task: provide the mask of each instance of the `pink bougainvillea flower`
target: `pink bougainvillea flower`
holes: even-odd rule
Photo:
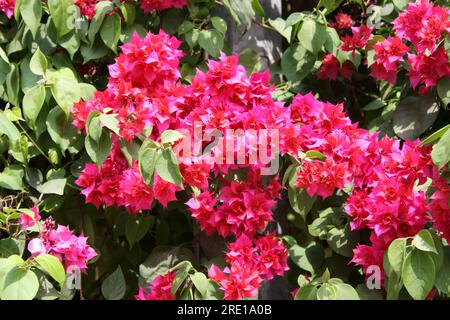
[[[370,66],[371,71],[369,75],[378,80],[384,80],[392,84],[395,84],[397,80],[397,76],[398,70],[387,70],[383,64],[380,64],[376,62]]]
[[[442,178],[440,178],[435,181],[433,186],[436,190],[431,197],[432,201],[429,205],[429,210],[431,211],[433,219],[433,227],[450,243],[450,208],[449,204],[450,194],[450,184]]]
[[[288,253],[286,248],[280,239],[281,238],[276,237],[274,233],[271,233],[256,240],[256,248],[259,254],[256,264],[259,269],[260,275],[267,280],[271,280],[276,276],[282,276],[289,268],[287,263]]]
[[[349,28],[353,25],[353,21],[350,16],[344,13],[341,12],[336,15],[335,20],[336,21],[333,25],[336,29],[340,30],[344,30]]]
[[[327,54],[323,59],[322,64],[318,71],[317,76],[318,80],[336,80],[338,74],[351,81],[353,73],[355,69],[353,64],[349,61],[345,61],[341,66],[340,62],[331,54]]]
[[[85,16],[91,21],[94,17],[96,4],[101,1],[99,0],[74,0],[74,4],[80,9],[80,13]]]
[[[438,6],[434,6],[429,0],[422,0],[415,2],[410,2],[405,10],[399,13],[399,16],[392,22],[396,35],[411,42],[419,53],[423,53],[427,50],[434,51],[438,42],[443,38],[443,33],[450,31],[450,22],[448,18],[450,11],[449,9]]]
[[[273,233],[253,240],[245,234],[240,235],[235,242],[229,244],[225,259],[230,266],[222,270],[215,266],[211,266],[209,273],[210,278],[217,282],[225,294],[225,299],[242,299],[246,297],[254,297],[263,280],[270,280],[277,276],[281,276],[289,269],[287,263],[288,252],[280,239]]]
[[[400,38],[395,38],[389,37],[383,41],[377,42],[374,46],[374,50],[376,54],[376,59],[377,63],[381,64],[388,70],[395,70],[398,62],[404,61],[403,57],[405,56],[409,49],[402,41]]]
[[[374,46],[374,50],[376,54],[375,62],[371,66],[371,71],[370,75],[379,80],[385,80],[391,83],[391,84],[395,84],[397,77],[398,67],[398,63],[404,61],[404,55],[408,52],[409,48],[404,44],[400,38],[395,38],[389,37],[383,41],[377,42]]]
[[[363,49],[372,38],[373,37],[372,33],[372,29],[365,25],[362,25],[358,27],[352,27],[352,35],[343,37],[341,40],[342,41],[341,50],[348,51],[354,51],[358,49]]]
[[[145,96],[155,96],[160,90],[164,90],[165,86],[174,84],[180,78],[179,64],[179,60],[183,55],[182,51],[178,50],[181,43],[178,39],[170,36],[162,30],[157,34],[148,33],[143,39],[136,32],[132,36],[130,42],[120,47],[122,52],[116,59],[115,64],[109,66],[110,79],[109,83],[109,87],[117,88],[129,84],[134,89],[146,90]]]
[[[174,278],[175,278],[176,274],[175,272],[168,272],[167,274],[158,276],[151,282],[147,288],[140,288],[138,295],[134,296],[136,300],[176,300],[176,298],[171,292],[172,287]]]
[[[208,276],[219,284],[221,289],[224,293],[224,300],[240,300],[247,298],[255,297],[261,284],[262,280],[256,270],[242,267],[235,263],[231,268],[223,271],[214,265],[211,266],[208,273]]]
[[[33,256],[41,254],[46,253],[46,249],[44,244],[42,240],[38,238],[35,238],[29,241],[27,248],[28,250]]]
[[[182,190],[180,187],[164,180],[164,179],[160,178],[159,175],[155,174],[154,182],[153,187],[154,197],[165,207],[167,207],[168,203],[177,200],[176,194],[174,194],[178,191]]]
[[[122,174],[122,177],[119,183],[120,188],[121,192],[120,203],[123,206],[127,209],[129,213],[134,213],[138,212],[142,210],[147,210],[151,209],[154,195],[153,190],[148,187],[144,182],[139,170],[135,167],[126,169]]]
[[[0,0],[0,11],[1,11],[9,18],[7,19],[11,19],[14,14],[14,9],[16,1],[17,0]]]
[[[28,249],[32,256],[36,256],[43,253],[51,254],[58,258],[68,272],[75,272],[75,268],[81,271],[85,271],[87,267],[87,262],[97,256],[97,254],[93,248],[87,243],[87,237],[74,235],[72,231],[68,227],[61,225],[56,225],[53,220],[48,219],[43,222],[43,229],[38,238],[35,238],[30,241],[28,245]]]
[[[36,223],[36,222],[41,220],[41,216],[39,215],[39,211],[38,207],[34,207],[30,209],[34,214],[34,217],[31,217],[29,214],[25,213],[21,213],[19,218],[19,222],[22,228],[22,230],[26,231],[28,228],[33,227]]]
[[[428,92],[430,88],[435,87],[440,79],[450,76],[450,66],[445,48],[441,47],[431,54],[419,53],[416,55],[412,54],[408,54],[408,62],[411,67],[410,71],[407,74],[410,78],[411,87],[415,88],[419,87],[419,92],[424,93]]]
[[[147,13],[151,12],[155,10],[164,10],[172,8],[181,8],[185,6],[187,4],[188,0],[140,0],[140,5],[143,10]]]

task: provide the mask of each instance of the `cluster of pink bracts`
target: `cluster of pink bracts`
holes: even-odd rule
[[[408,65],[406,74],[410,80],[411,86],[423,94],[427,93],[431,88],[435,87],[440,79],[450,76],[450,67],[447,54],[442,44],[445,34],[450,31],[449,9],[435,5],[426,0],[422,0],[416,3],[410,2],[407,6],[392,23],[396,36],[387,38],[372,45],[376,57],[370,67],[372,77],[379,80],[385,80],[393,84],[396,83],[400,62]],[[336,16],[336,22],[331,24],[342,34],[346,34],[351,29],[351,35],[341,36],[342,44],[340,49],[344,51],[369,50],[372,38],[372,29],[364,25],[358,26],[353,26],[353,22],[349,15],[341,13]],[[320,80],[335,80],[339,74],[350,80],[355,67],[350,61],[346,61],[341,65],[337,59],[331,54],[326,54],[317,75]]]
[[[149,13],[156,10],[164,10],[172,8],[181,8],[185,6],[188,0],[139,0],[139,4],[142,9],[145,13]],[[90,20],[94,19],[96,4],[102,0],[74,0],[74,4],[80,9],[80,14]],[[14,11],[16,0],[0,0],[0,11],[4,12],[6,16],[10,19],[14,15]],[[133,0],[120,0],[120,2],[129,2]]]

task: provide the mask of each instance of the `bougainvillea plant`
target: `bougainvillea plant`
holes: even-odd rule
[[[450,296],[450,129],[448,105],[450,101],[450,10],[447,1],[312,1],[300,6],[292,0],[278,17],[268,17],[258,0],[174,0],[98,1],[64,0],[0,0],[0,300],[33,299],[237,300],[270,297],[300,300],[391,299],[442,299]],[[257,27],[284,41],[280,59],[261,71],[261,57],[254,49],[232,52],[227,33],[231,23],[246,29]],[[278,285],[276,297],[267,284]]]

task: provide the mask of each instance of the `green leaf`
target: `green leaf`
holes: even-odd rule
[[[432,236],[428,230],[422,230],[413,238],[412,245],[418,249],[427,252],[432,252],[436,254],[438,254],[434,241]]]
[[[443,135],[439,141],[433,147],[431,155],[433,161],[440,169],[442,168],[450,162],[450,130],[446,130],[445,134]]]
[[[444,259],[442,266],[437,274],[436,279],[435,285],[438,290],[442,293],[446,295],[450,295],[450,247],[446,246],[443,251]]]
[[[126,290],[126,282],[120,264],[114,272],[109,275],[103,282],[101,288],[102,294],[106,300],[120,300],[124,297]]]
[[[261,70],[262,66],[261,60],[262,60],[258,52],[251,48],[246,48],[240,52],[239,55],[239,64],[243,65],[246,69],[247,70],[247,74],[250,75]]]
[[[342,0],[319,0],[319,2],[317,6],[317,8],[325,8],[325,14],[327,14],[327,15],[331,13],[336,9],[340,6],[339,5],[344,1]],[[359,1],[357,0],[353,1],[355,2]]]
[[[181,175],[178,163],[174,153],[172,149],[163,149],[161,156],[157,157],[157,159],[155,167],[156,171],[161,178],[166,181],[176,185],[183,189],[182,179],[182,175]]]
[[[224,36],[218,31],[213,29],[211,30],[201,30],[199,35],[198,42],[201,48],[202,48],[209,54],[214,58],[218,58],[219,54],[223,47],[224,43]]]
[[[441,100],[443,101],[444,105],[448,105],[450,102],[450,77],[445,77],[447,78],[440,79],[438,84],[437,89],[438,94]]]
[[[103,41],[107,47],[111,49],[115,53],[117,53],[117,46],[121,32],[121,20],[118,14],[114,14],[106,17],[104,21],[100,30],[100,35]]]
[[[173,9],[166,10],[162,16],[161,27],[161,28],[170,35],[174,35],[177,31],[182,22],[186,19],[186,15],[184,11],[180,9],[173,8]]]
[[[40,26],[40,22],[42,13],[42,9],[41,0],[20,0],[20,12],[23,19],[25,23],[28,26],[34,38]]]
[[[311,198],[305,189],[300,189],[290,186],[289,185],[288,192],[289,201],[291,205],[291,206],[294,210],[297,213],[301,215],[303,219],[305,219],[307,215],[311,210],[315,200],[314,198]]]
[[[300,288],[296,295],[294,299],[297,300],[317,300],[317,286],[312,284],[308,284],[310,285],[306,285]]]
[[[64,191],[67,181],[67,179],[63,178],[55,178],[57,179],[52,179],[37,187],[36,189],[42,194],[51,194],[64,195]]]
[[[36,120],[40,112],[45,101],[46,92],[45,87],[41,85],[38,85],[26,91],[23,100],[23,108],[22,106],[24,116],[28,126],[35,131],[36,128]]]
[[[356,69],[358,69],[358,68],[361,63],[361,53],[357,51],[353,52],[349,51],[346,51],[338,50],[336,57],[339,62],[341,65],[345,62],[348,61],[352,62]]]
[[[0,256],[6,258],[13,255],[21,255],[21,251],[19,247],[17,242],[13,239],[11,238],[7,238],[5,239],[1,239],[0,242]]]
[[[287,49],[283,55],[281,61],[282,72],[288,80],[294,83],[302,80],[310,74],[310,72],[314,66],[316,59],[313,54],[309,52],[306,48],[300,45],[296,44]]]
[[[100,119],[99,118],[100,112],[97,110],[93,110],[89,115],[86,121],[86,127],[87,135],[91,138],[97,143],[99,142],[103,131],[101,125]]]
[[[63,266],[59,260],[55,256],[47,254],[40,254],[34,258],[37,263],[41,269],[49,274],[52,278],[58,282],[61,288],[63,287],[65,282],[66,276],[65,270]]]
[[[421,145],[425,145],[433,142],[441,138],[450,128],[450,124],[438,130],[426,138],[427,139],[422,140]]]
[[[215,16],[211,18],[211,22],[214,28],[218,31],[225,36],[227,31],[227,24],[225,20],[219,17]]]
[[[22,76],[21,79],[21,83],[22,91],[25,92],[29,89],[35,86],[38,81],[41,80],[41,76],[39,76],[35,74],[31,71],[30,66],[31,57],[27,57],[23,59],[20,63],[20,72]],[[9,73],[0,69],[0,77],[4,78],[3,77],[3,71],[5,74]],[[0,59],[0,66],[1,68],[2,63],[1,62],[2,60]],[[8,67],[10,70],[10,67],[8,63]]]
[[[321,48],[325,43],[327,39],[328,35],[326,26],[311,18],[305,18],[298,34],[298,38],[302,46],[315,55],[316,55]]]
[[[357,245],[359,241],[359,237],[358,237],[356,232],[351,232],[349,225],[344,228],[333,228],[328,232],[327,237],[327,241],[331,248],[337,253],[346,257],[353,257],[353,250]]]
[[[7,76],[6,77],[6,91],[7,97],[9,102],[15,106],[19,106],[20,105],[19,101],[20,81],[20,76],[19,67],[16,66],[11,64],[11,70]]]
[[[369,289],[364,283],[362,284],[357,285],[356,290],[360,298],[360,300],[383,300],[383,294],[382,290],[373,289]]]
[[[52,196],[46,197],[44,201],[43,202],[43,211],[50,213],[53,212],[57,210],[61,207],[64,202],[64,198],[59,196],[54,195]]]
[[[128,142],[122,139],[121,138],[120,145],[122,154],[124,155],[128,162],[128,164],[131,168],[133,165],[133,161],[139,161],[139,151],[141,147],[141,145],[138,141],[134,140]]]
[[[79,83],[79,85],[81,92],[81,98],[86,101],[92,99],[94,95],[94,93],[98,90],[93,85],[85,83]]]
[[[298,245],[294,245],[289,248],[289,258],[297,265],[301,268],[311,273],[311,275],[315,275],[319,271],[323,264],[325,255],[323,247],[319,243],[315,242],[311,242],[308,246],[302,247]]]
[[[382,108],[387,105],[386,104],[384,101],[379,98],[376,99],[372,101],[361,109],[364,111],[368,111],[377,110]]]
[[[410,295],[416,300],[421,300],[425,299],[433,287],[435,279],[435,266],[430,253],[417,250],[414,250],[407,254],[402,271],[402,279],[405,287]]]
[[[2,291],[4,287],[6,278],[6,276],[11,270],[19,265],[23,264],[23,259],[18,255],[14,255],[9,256],[7,259],[1,258],[0,261],[0,298],[1,300]]]
[[[114,10],[114,5],[112,2],[108,1],[101,1],[96,4],[96,5],[94,18],[91,21],[88,32],[88,38],[91,44],[91,48],[94,43],[95,37],[98,33],[100,29],[102,26],[104,20],[107,15],[108,14]]]
[[[126,3],[120,3],[120,9],[123,16],[127,25],[131,25],[134,23],[136,16],[136,7],[131,3],[124,2]]]
[[[189,272],[192,268],[192,264],[188,261],[184,261],[179,264],[181,265],[176,268],[176,275],[173,281],[171,291],[172,295],[176,295],[177,291],[186,280],[189,275]]]
[[[102,41],[99,38],[98,41],[97,40],[91,48],[89,45],[82,45],[80,49],[82,55],[85,63],[90,62],[88,61],[100,59],[106,56],[110,53],[110,49],[104,45]]]
[[[333,285],[335,289],[333,300],[360,300],[360,298],[357,292],[351,285],[343,283],[339,283],[337,284],[333,284]]]
[[[305,157],[309,159],[325,161],[326,160],[326,156],[320,152],[313,150],[307,151]]]
[[[286,27],[286,21],[283,19],[279,17],[275,19],[269,19],[268,22],[273,28],[285,38],[288,42],[289,43],[291,42],[292,30],[292,26]]]
[[[290,14],[287,19],[285,28],[296,25],[301,22],[305,18],[305,14],[302,12],[295,12],[291,14]]]
[[[65,35],[74,29],[75,25],[75,20],[77,17],[77,9],[72,0],[47,0],[49,11],[58,33],[58,36],[61,37]]]
[[[335,288],[333,285],[329,284],[325,283],[327,284],[323,284],[317,291],[317,300],[334,300],[335,292],[336,289]]]
[[[184,138],[184,135],[179,132],[175,130],[167,130],[163,132],[161,136],[161,142],[164,144],[171,144],[175,142]]]
[[[140,241],[146,234],[154,223],[154,216],[148,217],[130,217],[127,222],[125,229],[125,234],[131,248],[136,243]]]
[[[79,135],[75,128],[72,124],[70,120],[67,119],[65,114],[60,107],[54,107],[48,114],[46,121],[47,128],[50,135],[53,141],[59,146],[62,153],[63,153],[68,149],[70,145],[76,142],[79,136]]]
[[[204,273],[198,272],[195,273],[190,275],[190,278],[195,287],[200,293],[202,296],[203,297],[206,295],[208,287],[208,280]]]
[[[59,106],[60,106],[67,116],[69,115],[73,105],[75,102],[79,102],[81,97],[81,91],[78,82],[70,69],[66,68],[63,68],[55,71],[47,72],[47,77],[52,80],[51,90],[52,94]]]
[[[113,132],[117,135],[120,135],[119,126],[119,122],[115,116],[110,114],[101,114],[100,117],[100,121],[103,126],[107,128]]]
[[[195,259],[194,255],[190,250],[186,248],[180,247],[158,246],[153,249],[151,253],[143,263],[139,266],[139,270],[140,276],[146,280],[147,282],[151,282],[155,277],[162,274],[166,274],[170,269],[182,261],[194,261]]]
[[[0,85],[4,85],[3,84],[6,80],[7,75],[10,73],[11,69],[10,63],[6,53],[5,53],[3,49],[0,48]],[[26,60],[21,60],[24,61]]]
[[[233,17],[233,12],[237,15],[238,19],[237,23],[238,25],[241,23],[248,29],[249,29],[255,16],[255,12],[252,5],[252,0],[228,0],[223,2],[225,6],[227,1],[231,6],[232,10],[230,12]]]
[[[9,141],[9,151],[13,156],[17,160],[23,163],[27,163],[27,154],[22,146],[22,139],[21,135],[19,131],[16,127],[5,115],[3,111],[0,111],[0,132],[8,137]]]
[[[186,42],[189,46],[192,49],[196,47],[197,46],[200,33],[201,32],[197,29],[195,28],[185,34],[185,38]]]
[[[327,52],[331,53],[335,56],[336,56],[341,43],[339,35],[336,30],[336,29],[328,27],[326,29],[326,39],[324,45],[325,48]]]
[[[32,300],[36,295],[38,291],[39,287],[39,282],[37,277],[33,271],[25,269],[19,269],[18,267],[14,267],[7,273],[3,284],[3,288],[0,288],[1,293],[0,298],[3,300]]]
[[[398,238],[393,241],[390,245],[383,260],[383,266],[386,273],[390,276],[392,272],[400,276],[402,271],[404,259],[405,259],[406,252],[407,238]]]
[[[371,49],[372,50],[368,50],[366,54],[367,56],[367,67],[370,67],[375,63],[376,59],[376,54],[375,50]]]
[[[86,137],[85,143],[85,147],[88,154],[94,163],[100,168],[103,163],[107,158],[112,147],[111,139],[111,135],[107,130],[102,130],[102,133],[98,143],[96,142],[90,137]]]
[[[265,13],[264,9],[259,0],[252,0],[252,6],[255,12],[261,17],[265,17]]]
[[[63,36],[58,38],[58,44],[64,48],[69,54],[71,59],[73,60],[73,58],[76,53],[79,49],[81,44],[79,32],[73,31],[70,32]]]
[[[153,187],[154,172],[156,167],[157,162],[162,155],[162,151],[154,148],[148,145],[143,145],[139,151],[139,165],[140,171],[145,183],[149,186]]]
[[[397,10],[397,11],[401,11],[405,9],[406,9],[407,6],[409,1],[407,0],[393,0],[393,3],[394,5]]]
[[[444,47],[448,56],[450,57],[450,36],[448,33],[447,35],[444,42]]]
[[[394,132],[401,138],[405,140],[413,140],[417,138],[429,128],[435,121],[439,112],[439,105],[434,100],[433,94],[426,96],[409,96],[399,102],[395,110],[393,118],[393,124]]]
[[[6,167],[3,172],[0,173],[0,187],[11,190],[15,190],[19,191],[23,190],[24,187],[23,182],[24,170],[21,166],[17,165],[11,165],[7,167]]]
[[[236,12],[231,5],[230,0],[223,0],[223,4],[224,6],[229,12],[236,24],[239,25],[241,24],[239,17]]]
[[[339,223],[340,218],[343,214],[342,209],[334,207],[331,207],[319,212],[319,217],[314,220],[308,227],[308,230],[311,235],[315,237],[318,237],[323,240],[327,239],[328,233],[331,229],[335,228]]]
[[[194,24],[190,21],[186,20],[178,27],[178,34],[181,35],[186,33],[190,31],[194,28]]]

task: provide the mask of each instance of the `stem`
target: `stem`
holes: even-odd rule
[[[82,189],[68,182],[66,182],[66,185],[71,188],[75,190],[79,191]]]
[[[253,19],[253,23],[263,28],[273,31],[278,32],[276,29],[271,26],[266,24],[265,22],[261,22],[255,19]]]
[[[54,169],[57,169],[57,167],[55,166],[47,155],[40,147],[37,143],[26,131],[18,121],[17,123],[18,125],[22,131],[23,135],[24,133],[32,143],[38,150],[41,154],[42,155],[50,162]]]

